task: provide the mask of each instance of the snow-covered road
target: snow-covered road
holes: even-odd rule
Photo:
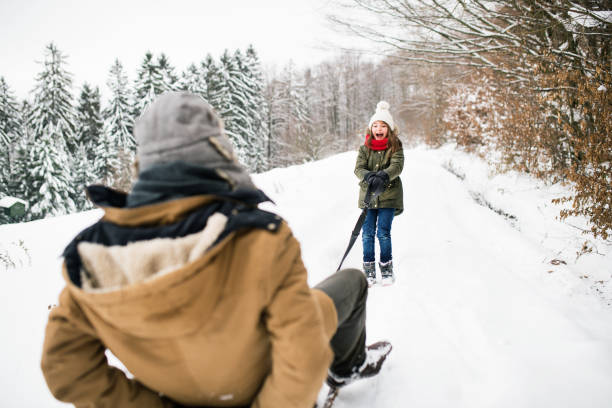
[[[612,407],[612,312],[575,277],[571,283],[559,278],[562,272],[548,262],[550,250],[519,231],[516,225],[473,199],[467,184],[441,166],[437,151],[407,150],[403,175],[405,212],[395,219],[392,232],[397,280],[393,287],[375,287],[370,292],[368,311],[368,333],[370,341],[385,338],[392,340],[394,348],[381,376],[345,388],[337,399],[336,407],[467,407]],[[282,191],[276,200],[303,244],[305,260],[316,281],[337,265],[359,212],[355,208],[357,181],[352,172],[355,155],[348,153],[318,163],[304,166],[286,179],[271,177],[278,188],[291,189],[292,195]],[[359,239],[344,267],[360,267],[361,247]],[[326,184],[331,175],[335,186]]]
[[[590,240],[594,253],[576,257],[576,250],[586,238],[577,231],[553,218],[559,211],[549,204],[557,187],[544,188],[534,181],[517,176],[490,176],[479,161],[449,150],[407,149],[403,177],[405,212],[394,220],[392,235],[397,282],[392,287],[373,287],[368,302],[368,340],[390,339],[395,347],[379,376],[353,384],[342,390],[335,404],[336,408],[407,407],[474,408],[495,407],[606,408],[612,406],[612,312],[609,280],[612,273],[612,246],[600,241]],[[72,236],[100,216],[97,211],[20,225],[0,226],[0,242],[5,246],[22,238],[32,258],[32,266],[4,271],[0,292],[1,358],[1,390],[7,407],[43,407],[64,406],[49,395],[38,366],[48,305],[55,302],[62,284],[59,269],[59,253]],[[336,270],[357,218],[357,180],[352,172],[357,153],[347,152],[318,162],[271,171],[254,177],[256,182],[277,204],[267,206],[286,218],[300,242],[312,285]],[[361,267],[360,238],[345,262],[343,267]],[[516,219],[511,221],[473,200],[474,192]],[[464,181],[445,169],[450,163],[466,175]]]

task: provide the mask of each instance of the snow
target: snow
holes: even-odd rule
[[[579,8],[574,11],[570,11],[569,15],[575,25],[589,28],[594,27],[605,24],[604,22],[608,23],[612,23],[612,10],[587,10],[583,8]]]
[[[373,286],[368,299],[368,343],[387,338],[394,347],[379,376],[349,385],[340,391],[335,408],[406,407],[500,408],[507,407],[609,407],[612,400],[612,244],[581,234],[581,230],[588,227],[585,219],[556,220],[560,208],[549,201],[568,193],[567,187],[548,185],[516,173],[496,175],[481,161],[448,147],[436,150],[419,147],[405,151],[405,165],[403,173],[405,212],[394,220],[392,232],[396,283],[389,287]],[[4,282],[0,290],[0,323],[3,328],[0,383],[5,406],[34,407],[58,407],[66,405],[54,400],[46,388],[39,366],[41,347],[49,305],[55,304],[63,283],[59,272],[61,250],[78,231],[96,221],[102,212],[92,211],[16,225],[0,225],[0,249],[22,239],[32,263],[2,270]],[[262,205],[277,212],[287,219],[300,243],[312,285],[334,272],[343,254],[360,211],[357,207],[357,180],[352,172],[357,152],[348,152],[319,161],[254,175],[254,180],[276,203]],[[361,267],[361,245],[358,239],[343,267]],[[592,251],[579,255],[585,240]]]
[[[0,207],[9,208],[13,206],[14,204],[19,203],[23,204],[27,206],[27,202],[18,198],[9,196],[6,196],[0,199]]]

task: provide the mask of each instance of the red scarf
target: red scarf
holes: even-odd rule
[[[376,140],[375,138],[371,138],[369,134],[366,137],[365,145],[369,147],[371,149],[375,151],[379,151],[386,150],[388,147],[388,138],[380,139],[382,140]]]

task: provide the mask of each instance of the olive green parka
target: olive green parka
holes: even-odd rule
[[[395,215],[397,216],[403,212],[403,189],[400,175],[402,171],[404,163],[404,156],[402,148],[392,154],[390,148],[379,151],[375,151],[363,144],[359,149],[354,172],[359,180],[360,190],[358,206],[362,209],[365,207],[365,198],[368,185],[364,178],[367,172],[384,170],[389,175],[389,182],[386,184],[384,192],[375,199],[370,202],[371,208],[395,208]]]

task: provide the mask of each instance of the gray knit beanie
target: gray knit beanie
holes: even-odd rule
[[[200,97],[186,92],[169,92],[161,95],[147,108],[135,124],[134,133],[137,143],[137,155],[140,171],[145,171],[155,165],[177,161],[180,161],[215,169],[217,174],[228,181],[234,188],[255,188],[248,173],[239,163],[228,138],[224,133],[222,122],[209,104]]]

